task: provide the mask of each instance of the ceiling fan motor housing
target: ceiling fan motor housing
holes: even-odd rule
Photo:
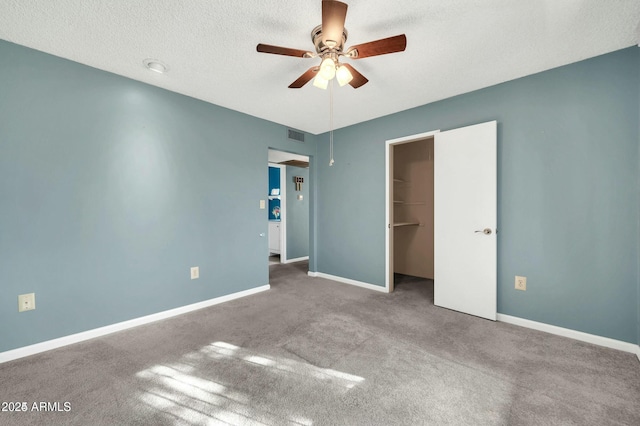
[[[323,41],[322,32],[322,25],[318,25],[312,30],[311,34],[311,38],[319,57],[322,57],[326,54],[333,50],[337,53],[342,53],[348,36],[348,32],[346,28],[343,28],[342,36],[342,40],[335,42],[337,43],[334,47],[327,44]]]

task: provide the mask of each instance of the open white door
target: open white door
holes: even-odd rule
[[[493,121],[436,134],[434,142],[434,254],[434,305],[496,321],[497,307],[497,151],[497,123]]]

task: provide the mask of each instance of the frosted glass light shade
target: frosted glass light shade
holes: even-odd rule
[[[328,81],[334,78],[336,71],[336,66],[334,60],[331,58],[326,58],[321,62],[319,74],[323,79]]]
[[[347,84],[352,81],[353,77],[351,73],[348,68],[343,65],[342,65],[337,69],[336,74],[336,78],[340,86],[343,86]]]
[[[313,85],[316,87],[326,90],[326,89],[328,85],[328,80],[324,79],[319,72],[314,79]]]

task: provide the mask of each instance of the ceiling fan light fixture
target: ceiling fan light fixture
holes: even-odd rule
[[[405,34],[398,35],[355,45],[345,49],[348,33],[344,25],[348,7],[347,3],[337,0],[322,0],[322,23],[314,28],[311,32],[311,40],[315,48],[315,52],[259,43],[256,48],[257,52],[301,58],[321,58],[321,66],[312,66],[287,87],[294,89],[299,89],[316,77],[314,83],[317,87],[326,88],[328,83],[336,77],[336,73],[340,74],[339,79],[340,87],[349,83],[355,90],[370,81],[349,64],[344,64],[344,68],[338,72],[338,68],[342,67],[339,61],[340,57],[346,57],[352,59],[359,59],[401,52],[406,49],[407,39]]]
[[[333,58],[327,57],[321,62],[320,69],[318,75],[321,76],[324,80],[328,81],[334,78],[336,71],[336,66],[335,62]]]
[[[323,78],[320,74],[319,72],[314,79],[313,85],[321,89],[326,90],[328,86],[328,80]]]
[[[341,65],[337,68],[336,73],[336,78],[338,82],[341,87],[351,82],[353,78],[353,76],[347,67],[343,65]]]

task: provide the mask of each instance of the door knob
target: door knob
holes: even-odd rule
[[[475,233],[482,233],[486,235],[488,235],[492,234],[492,230],[490,228],[486,228],[482,230],[476,230]]]

